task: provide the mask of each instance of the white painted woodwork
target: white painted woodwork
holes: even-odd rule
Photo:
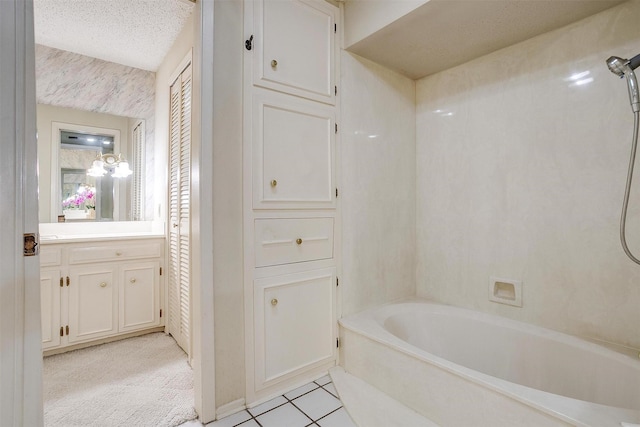
[[[301,0],[285,0],[283,1],[255,1],[254,6],[254,84],[299,96],[330,104],[335,104],[334,86],[335,82],[334,51],[336,47],[334,28],[338,10],[326,2]]]
[[[60,265],[62,261],[60,248],[40,247],[40,267],[55,266]]]
[[[323,0],[244,0],[245,39],[254,34],[253,50],[245,50],[244,62],[243,191],[244,209],[245,331],[246,402],[250,404],[260,402],[317,377],[336,363],[336,290],[339,248],[336,141],[339,137],[338,115],[339,105],[335,91],[335,79],[339,69],[338,34],[333,31],[341,10]]]
[[[41,312],[42,336],[42,349],[44,350],[53,347],[59,346],[61,338],[60,332],[61,322],[61,292],[62,288],[60,284],[62,276],[59,268],[50,268],[46,269],[42,269],[40,273],[40,290]]]
[[[333,248],[334,218],[293,218],[289,219],[255,219],[255,267],[261,267],[332,258],[333,254]]]
[[[276,93],[260,92],[254,96],[253,133],[254,209],[335,207],[335,177],[334,164],[335,142],[335,108]]]
[[[42,349],[55,349],[161,326],[160,310],[161,306],[160,267],[163,263],[163,238],[151,238],[149,239],[121,240],[44,244],[41,250],[50,266],[41,268],[41,309],[43,338]],[[98,254],[104,255],[105,259],[99,259]],[[64,335],[60,336],[61,327]]]
[[[115,281],[117,276],[116,266],[107,264],[105,266],[95,265],[69,268],[70,285],[68,290],[69,300],[69,324],[68,343],[74,343],[108,336],[117,333],[118,324],[117,285]]]
[[[154,327],[160,325],[159,310],[160,303],[159,294],[159,262],[144,262],[121,265],[119,275],[119,332],[126,332],[143,328]]]
[[[192,68],[189,60],[170,88],[170,121],[169,162],[169,247],[168,251],[169,271],[169,332],[186,353],[190,354],[190,207],[191,126]]]
[[[21,251],[24,233],[38,233],[38,190],[36,141],[35,70],[33,10],[33,1],[3,0],[0,4],[0,113],[1,120],[0,145],[2,152],[0,159],[0,222],[3,228],[0,243],[0,426],[43,426],[39,256],[25,257]]]
[[[144,243],[132,243],[125,245],[120,244],[79,247],[69,249],[69,263],[74,264],[96,262],[117,261],[130,259],[149,258],[157,258],[161,256],[162,250],[162,246],[161,242],[146,242]]]
[[[255,296],[254,300],[256,353],[263,356],[256,359],[256,371],[257,389],[265,387],[292,373],[303,371],[328,361],[335,357],[336,345],[335,286],[335,267],[288,275],[255,280]]]

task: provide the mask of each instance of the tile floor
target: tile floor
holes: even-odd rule
[[[346,411],[338,397],[336,390],[328,375],[253,408],[248,409],[217,421],[207,424],[207,427],[304,427],[310,426],[321,427],[356,427]]]

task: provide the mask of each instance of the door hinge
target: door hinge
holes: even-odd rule
[[[334,33],[337,33],[337,25],[338,24],[334,23]]]
[[[64,335],[64,329],[61,325],[60,330],[60,337],[63,337]]]
[[[66,333],[67,337],[69,334],[69,327],[67,324],[65,328]]]
[[[340,346],[340,341],[338,337],[336,340],[336,347],[339,348]]]
[[[60,284],[60,287],[63,287],[64,286],[64,282],[63,277],[60,277],[60,282],[59,280]]]
[[[249,39],[245,41],[245,48],[248,50],[252,50],[253,35],[251,35]]]
[[[159,312],[160,318],[162,318],[163,311],[164,310],[160,309],[160,314]]]
[[[70,284],[70,280],[69,276],[66,276],[66,286],[69,286]]]
[[[336,285],[338,288],[339,284],[339,279],[340,278],[336,277]]]
[[[162,266],[161,268],[160,266],[159,273],[161,277],[163,273],[163,271]]]
[[[338,131],[338,125],[339,124],[335,123],[335,132],[337,135]]]
[[[334,93],[337,97],[338,91],[337,90],[337,86],[334,86]]]
[[[336,187],[335,192],[336,197],[337,199],[339,192],[338,194],[338,190]]]
[[[26,258],[26,256],[34,256],[38,255],[39,251],[38,245],[39,241],[38,233],[25,233],[23,236],[23,254]]]

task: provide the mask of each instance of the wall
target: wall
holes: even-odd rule
[[[417,82],[417,294],[445,303],[474,308],[580,335],[640,348],[640,267],[627,259],[618,242],[618,224],[629,155],[633,120],[628,101],[626,84],[608,71],[604,61],[611,55],[629,57],[638,53],[640,44],[640,2],[629,2],[572,25],[529,40],[421,80]],[[491,275],[524,281],[522,309],[488,302],[488,282]],[[634,253],[640,253],[640,221],[638,209],[640,188],[637,183],[632,196],[628,236]]]
[[[76,109],[97,113],[101,113],[145,119],[146,131],[146,150],[145,155],[147,168],[145,187],[150,190],[154,185],[154,128],[154,95],[155,77],[154,73],[40,45],[36,45],[36,94],[38,104],[43,104]],[[148,199],[145,205],[145,219],[153,219],[153,191],[147,191]],[[44,178],[48,176],[41,171],[41,183],[48,185]],[[41,199],[41,207],[45,201]]]
[[[39,222],[44,223],[52,222],[51,211],[51,186],[50,181],[52,161],[51,156],[52,136],[52,121],[120,130],[120,151],[126,153],[128,148],[128,122],[126,117],[112,115],[59,107],[48,105],[38,104],[37,109],[38,151],[38,171],[40,179],[39,198]],[[120,202],[122,207],[126,206],[127,192],[121,187],[122,196]],[[120,217],[127,214],[121,209]],[[91,161],[85,167],[91,167]]]
[[[370,35],[422,5],[431,0],[404,0],[400,1],[384,0],[349,0],[344,3],[344,20],[345,24],[344,43],[346,48],[354,44]]]
[[[371,307],[413,295],[415,291],[415,186],[416,178],[415,149],[415,85],[413,81],[363,58],[343,51],[341,55],[341,131],[342,141],[339,148],[341,163],[342,242],[343,264],[341,283],[343,316]]]

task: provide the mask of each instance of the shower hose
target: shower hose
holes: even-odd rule
[[[626,222],[628,205],[633,174],[638,140],[639,112],[634,112],[634,128],[630,160],[627,177],[624,197],[621,217],[620,226],[620,238],[625,253],[635,263],[640,265],[640,260],[633,255],[629,249],[626,240]]]

